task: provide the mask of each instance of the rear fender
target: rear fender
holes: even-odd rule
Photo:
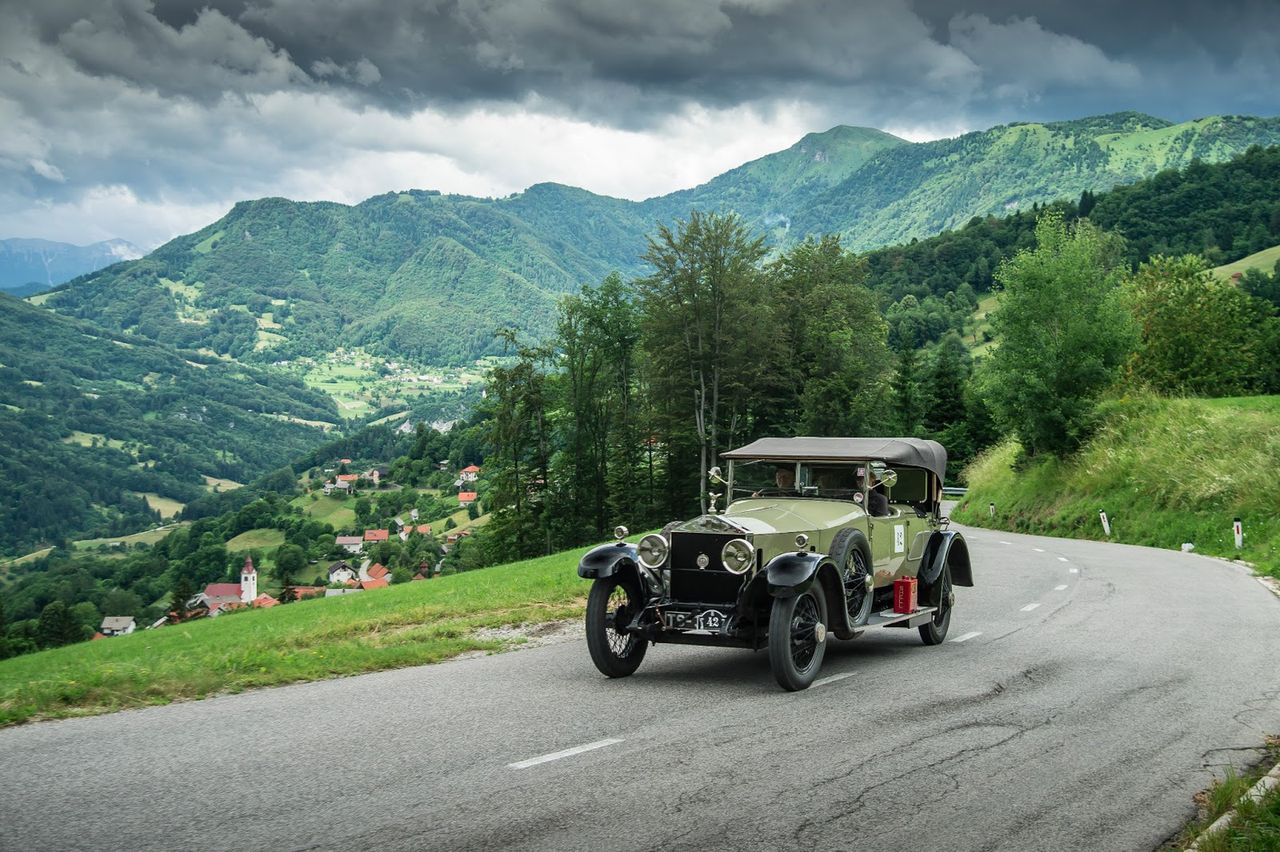
[[[921,584],[921,602],[927,605],[937,605],[942,586],[938,581],[942,575],[944,567],[950,567],[952,586],[974,586],[967,544],[959,531],[947,530],[934,533],[926,547],[918,577]]]

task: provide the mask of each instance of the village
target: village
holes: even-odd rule
[[[303,485],[307,492],[293,502],[306,514],[335,528],[328,560],[309,560],[317,569],[314,583],[302,584],[277,576],[280,586],[274,595],[259,588],[262,569],[250,553],[245,556],[236,582],[210,582],[187,600],[184,611],[173,610],[153,623],[139,625],[133,617],[106,615],[92,639],[98,640],[200,618],[215,618],[236,611],[267,608],[316,597],[338,597],[386,588],[394,583],[427,581],[446,573],[445,558],[488,519],[480,513],[479,495],[481,468],[473,463],[456,470],[447,495],[438,489],[407,488],[391,481],[389,466],[375,464],[351,473],[352,458],[339,458]],[[361,510],[370,505],[370,500],[393,495],[404,499],[423,494],[429,504],[449,512],[442,518],[425,517],[418,505],[410,505],[389,517],[383,526],[360,526]],[[269,530],[252,530],[236,538],[248,541],[276,541]],[[396,430],[408,435],[415,428],[408,420]],[[450,467],[447,460],[437,466],[444,476]],[[396,569],[387,566],[394,558]],[[234,539],[227,548],[236,548]]]

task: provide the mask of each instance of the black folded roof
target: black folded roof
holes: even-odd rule
[[[947,456],[945,448],[938,442],[913,438],[867,437],[854,438],[834,437],[798,437],[794,438],[763,438],[743,447],[722,453],[722,457],[728,459],[750,459],[788,461],[838,461],[877,460],[895,465],[928,469],[944,480]]]

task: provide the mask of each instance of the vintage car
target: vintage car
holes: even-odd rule
[[[591,549],[580,561],[578,575],[593,580],[586,613],[586,633],[591,659],[608,677],[625,677],[637,670],[650,643],[678,643],[767,649],[777,683],[789,691],[808,688],[820,669],[829,636],[851,640],[872,627],[917,627],[925,645],[942,643],[951,622],[955,586],[973,586],[969,554],[964,539],[941,514],[942,484],[946,463],[946,450],[937,442],[908,438],[798,438],[765,438],[722,455],[728,463],[727,478],[717,466],[709,472],[712,488],[727,488],[727,508],[717,512],[713,492],[709,513],[628,543],[626,527],[615,529],[616,542]],[[895,579],[915,577],[916,605],[908,604],[911,582],[897,584],[903,598],[895,602]]]

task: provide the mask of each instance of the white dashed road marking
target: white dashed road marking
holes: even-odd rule
[[[1036,552],[1041,553],[1045,552],[1044,549],[1040,548],[1033,548],[1033,551]]]
[[[1054,591],[1062,591],[1067,589],[1068,587],[1067,585],[1063,584],[1064,585],[1059,585],[1055,587]]]
[[[1060,557],[1057,557],[1058,561],[1063,562],[1065,562],[1064,563],[1069,561],[1067,558],[1059,556]]]
[[[982,635],[982,632],[978,631],[972,631],[954,639],[953,642],[957,643],[964,642]]]
[[[1021,608],[1021,611],[1026,612],[1032,611],[1042,605],[1038,602],[1034,602],[1036,603],[1031,603]]]
[[[1003,545],[1010,545],[1013,543],[1011,542],[1002,540],[998,542]]]
[[[1073,574],[1078,574],[1080,569],[1076,568],[1072,568],[1068,570],[1070,571],[1069,572]]]
[[[523,769],[544,763],[569,757],[589,751],[624,742],[622,739],[606,739],[571,748],[561,751],[509,764],[508,767],[514,769]]]
[[[815,688],[845,679],[853,676],[855,672],[847,672],[818,679],[811,684],[810,689]]]

